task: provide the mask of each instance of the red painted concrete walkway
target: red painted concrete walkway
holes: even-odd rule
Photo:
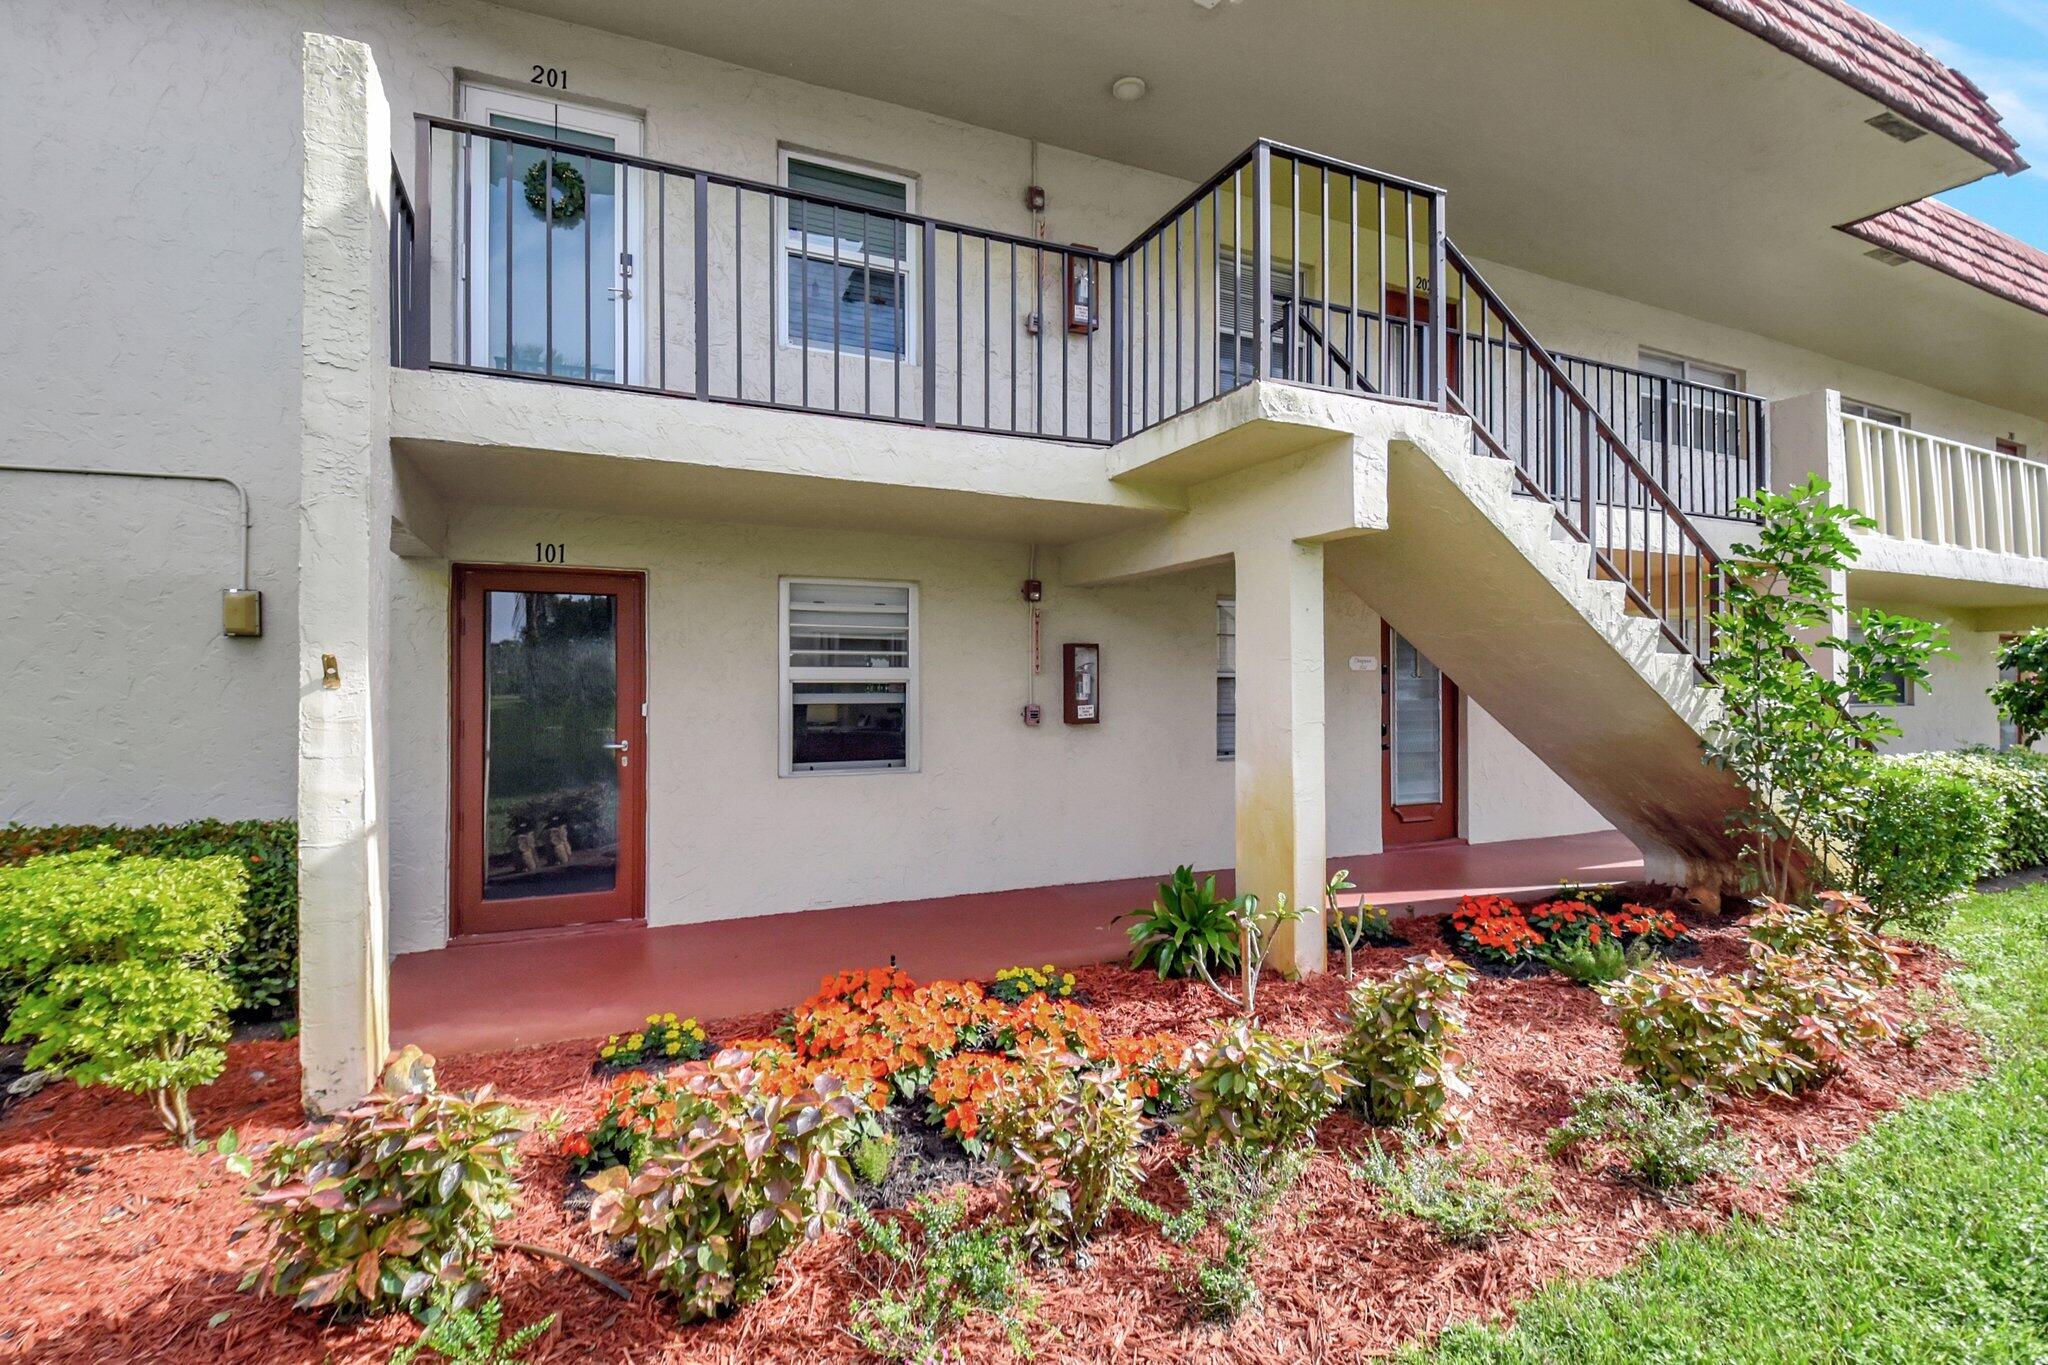
[[[666,927],[596,927],[399,955],[392,967],[392,1040],[446,1055],[602,1035],[628,1027],[654,1011],[675,1011],[709,1019],[788,1007],[811,993],[823,977],[841,968],[895,962],[916,978],[987,978],[1004,965],[1052,962],[1064,968],[1117,960],[1126,948],[1125,928],[1112,918],[1152,899],[1152,878],[970,895]],[[1462,894],[1539,892],[1565,879],[1591,883],[1635,879],[1642,873],[1641,857],[1625,837],[1612,831],[1547,839],[1431,846],[1331,861],[1348,868],[1363,897],[1400,913],[1442,913]]]

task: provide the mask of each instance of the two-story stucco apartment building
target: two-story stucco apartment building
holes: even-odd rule
[[[959,916],[1029,918],[1036,889],[1234,865],[1239,888],[1314,900],[1331,855],[1619,830],[1656,878],[1711,880],[1734,791],[1698,757],[1717,555],[1744,534],[1735,499],[1819,471],[1878,520],[1848,594],[1947,623],[1957,652],[1897,708],[1908,748],[2000,742],[1986,693],[1999,634],[2048,619],[2048,257],[1927,198],[2025,163],[1971,81],[1836,0],[754,0],[171,0],[157,5],[7,2],[0,412],[0,819],[121,823],[296,814],[302,834],[303,1048],[315,1103],[358,1090],[387,1041],[392,963],[437,957],[510,1001],[577,956],[600,1032],[607,963],[624,975],[673,927],[760,916],[759,957],[810,932],[791,912],[947,898]],[[1313,925],[1281,944],[1285,966],[1321,964]]]

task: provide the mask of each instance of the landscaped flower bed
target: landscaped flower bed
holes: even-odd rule
[[[1197,1341],[1204,1358],[1258,1360],[1350,1357],[1429,1332],[1457,1318],[1500,1311],[1548,1278],[1613,1271],[1662,1230],[1708,1225],[1738,1210],[1769,1216],[1783,1207],[1790,1183],[1906,1097],[1956,1084],[1976,1067],[1969,1040],[1939,1021],[1909,1050],[1886,1042],[1840,1058],[1838,1075],[1795,1100],[1763,1096],[1725,1100],[1718,1115],[1747,1148],[1748,1181],[1708,1180],[1689,1203],[1666,1201],[1601,1160],[1551,1159],[1545,1141],[1588,1088],[1623,1077],[1621,1034],[1598,995],[1559,975],[1475,979],[1463,1001],[1468,1027],[1455,1043],[1476,1082],[1463,1123],[1467,1146],[1504,1170],[1540,1170],[1559,1195],[1558,1207],[1477,1247],[1454,1246],[1415,1218],[1386,1213],[1388,1195],[1346,1172],[1383,1135],[1342,1110],[1323,1122],[1306,1178],[1281,1199],[1277,1227],[1252,1266],[1264,1308],[1236,1328],[1191,1327],[1187,1303],[1159,1267],[1170,1248],[1151,1223],[1121,1212],[1091,1244],[1088,1267],[1033,1267],[1029,1329],[1043,1359],[1154,1359],[1186,1354]],[[402,1315],[338,1326],[235,1288],[259,1249],[229,1236],[248,1216],[241,1180],[210,1159],[166,1146],[143,1099],[61,1085],[22,1103],[0,1125],[0,1275],[10,1306],[0,1352],[41,1360],[384,1360],[416,1331]],[[498,1243],[530,1242],[585,1259],[626,1280],[634,1297],[623,1302],[557,1262],[501,1248],[487,1272],[511,1325],[561,1315],[532,1358],[805,1361],[863,1358],[845,1331],[851,1300],[867,1289],[848,1234],[836,1231],[787,1253],[765,1298],[720,1321],[690,1327],[561,1199],[573,1164],[591,1165],[565,1139],[588,1133],[625,1081],[592,1075],[593,1042],[442,1061],[443,1087],[495,1084],[499,1094],[537,1116],[563,1111],[560,1134],[532,1133],[521,1142],[523,1184]],[[1074,973],[1091,1013],[1036,992],[1019,1008],[963,984],[927,986],[889,973],[850,973],[799,1015],[794,1042],[776,1039],[779,1017],[705,1021],[710,1037],[741,1041],[764,1085],[799,1091],[816,1080],[821,1045],[875,1113],[908,1110],[899,1075],[918,1074],[919,1106],[943,1093],[976,1104],[974,1073],[1025,1042],[1090,1043],[1118,1061],[1134,1095],[1157,1106],[1180,1072],[1180,1049],[1209,1039],[1230,1008],[1204,984],[1105,966]],[[234,1124],[246,1149],[295,1131],[297,1075],[290,1043],[235,1044],[223,1079],[192,1097],[204,1133]],[[1286,1037],[1336,1039],[1351,983],[1335,974],[1260,986],[1261,1026]],[[1698,924],[1695,966],[1732,975],[1748,963],[1744,931],[1720,921]],[[1145,1198],[1177,1201],[1182,1142],[1170,1137],[1139,1150]],[[1909,950],[1879,1000],[1902,1015],[1913,993],[1937,987],[1941,966],[1929,951]],[[961,1340],[968,1358],[1008,1359],[1004,1333],[977,1320]],[[1363,947],[1356,956],[1360,978],[1388,979],[1409,951]],[[994,1208],[999,1196],[982,1188],[969,1199],[974,1214]]]

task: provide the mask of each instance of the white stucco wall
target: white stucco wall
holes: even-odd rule
[[[266,638],[228,641],[218,636],[218,591],[233,574],[233,514],[224,489],[0,475],[0,707],[0,819],[122,821],[286,814],[293,810],[299,387],[300,33],[320,30],[371,44],[391,102],[403,164],[412,111],[452,112],[458,70],[519,85],[534,62],[573,69],[578,94],[646,114],[650,156],[773,180],[778,145],[806,147],[915,171],[921,210],[966,222],[1027,233],[1031,146],[1017,138],[605,33],[464,0],[185,0],[157,7],[79,0],[13,25],[0,116],[14,146],[33,148],[39,188],[0,227],[4,281],[17,325],[0,331],[0,461],[216,471],[244,481],[252,494],[254,581],[266,594]],[[2048,425],[1772,342],[1495,265],[1487,273],[1542,336],[1563,349],[1630,363],[1643,344],[1743,367],[1750,387],[1774,396],[1827,386],[1910,410],[1917,426],[1981,443],[2011,430],[2037,451],[2048,450]],[[1041,147],[1037,178],[1049,192],[1048,239],[1118,245],[1186,188],[1172,178]],[[1575,826],[1583,817],[1554,791],[1515,780],[1517,745],[1476,715],[1467,735],[1476,780],[1467,781],[1471,836],[1527,831],[1532,810]],[[420,674],[446,672],[441,623],[416,607],[427,569],[406,562],[392,646]],[[399,798],[424,817],[393,850],[402,884],[436,880],[443,820],[402,763]],[[1332,791],[1333,849],[1370,847],[1374,828],[1364,797]],[[1377,733],[1331,707],[1332,773],[1366,763]],[[1131,859],[1150,872],[1164,856],[1198,857],[1202,836]],[[993,547],[978,572],[1010,602],[1014,567],[995,572]],[[1378,647],[1331,638],[1329,670]],[[702,904],[704,877],[682,883],[675,905]],[[1109,850],[1083,845],[1076,867],[1105,864]],[[1003,833],[1002,845],[1022,868],[1024,834]],[[1228,813],[1219,795],[1213,837],[1223,841]],[[400,727],[439,723],[403,707]],[[886,869],[871,869],[863,886],[886,886]],[[1208,695],[1198,667],[1184,684]]]

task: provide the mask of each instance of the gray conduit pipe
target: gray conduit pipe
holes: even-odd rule
[[[205,474],[99,468],[42,466],[0,463],[0,472],[70,476],[113,477],[152,480],[215,483],[225,485],[234,491],[239,500],[241,512],[241,569],[238,590],[246,591],[249,587],[250,565],[250,543],[252,520],[248,495],[239,483],[224,476]]]

